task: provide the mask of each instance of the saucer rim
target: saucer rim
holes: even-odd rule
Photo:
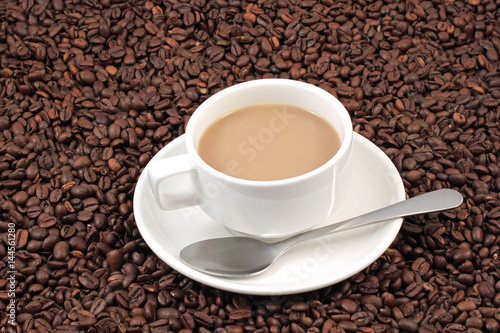
[[[260,275],[243,278],[228,278],[218,277],[195,270],[182,262],[179,257],[179,249],[177,253],[162,246],[148,228],[138,199],[145,195],[144,191],[147,187],[147,178],[146,165],[137,183],[134,195],[133,204],[136,223],[140,233],[145,242],[156,255],[169,266],[183,275],[205,285],[231,292],[256,295],[283,295],[300,293],[320,289],[339,282],[355,275],[371,264],[380,257],[390,245],[400,230],[403,220],[402,218],[391,219],[380,225],[386,229],[384,247],[376,253],[371,253],[369,261],[363,260],[352,265],[350,271],[336,274],[334,279],[326,278],[319,279],[316,283],[311,283],[291,288],[284,285],[278,289],[258,283]],[[406,195],[404,185],[399,173],[393,163],[381,149],[367,139],[357,133],[353,133],[353,144],[368,145],[367,148],[376,155],[383,167],[390,169],[393,192],[396,201],[404,200]],[[164,147],[167,151],[157,153],[153,158],[163,158],[170,151],[186,149],[182,146],[185,136],[181,135]],[[387,243],[388,235],[391,241]],[[175,151],[172,156],[179,154]]]

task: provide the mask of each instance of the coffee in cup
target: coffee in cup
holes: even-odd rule
[[[334,156],[341,146],[340,136],[332,125],[315,113],[296,106],[284,104],[259,104],[250,106],[228,113],[215,121],[203,132],[197,147],[198,153],[203,160],[214,169],[231,176],[249,180],[264,181],[277,180],[295,177],[313,170],[321,166]]]

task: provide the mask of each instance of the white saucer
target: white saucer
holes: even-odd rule
[[[144,240],[156,254],[160,258],[171,267],[186,276],[203,284],[227,291],[255,295],[278,295],[299,293],[319,289],[347,279],[365,268],[377,259],[390,245],[398,233],[402,223],[402,218],[393,219],[383,223],[334,234],[315,240],[303,243],[290,250],[277,260],[272,267],[260,275],[246,278],[221,278],[202,273],[187,266],[179,259],[179,252],[184,246],[199,240],[216,237],[230,236],[232,233],[204,214],[199,207],[168,211],[163,211],[156,205],[148,184],[147,172],[143,171],[137,184],[134,197],[134,212],[137,225]],[[359,134],[354,133],[352,156],[347,167],[353,168],[353,178],[350,184],[341,184],[345,189],[346,197],[343,206],[321,225],[325,225],[364,213],[405,199],[404,187],[399,173],[388,157],[377,147]],[[163,148],[153,159],[159,159],[185,153],[184,137],[182,135]]]

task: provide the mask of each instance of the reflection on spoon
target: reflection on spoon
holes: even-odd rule
[[[463,197],[459,192],[449,189],[442,189],[414,197],[356,217],[340,222],[302,233],[275,243],[268,243],[249,237],[228,237],[209,239],[196,242],[187,246],[181,250],[180,255],[181,260],[191,267],[207,274],[224,277],[244,277],[256,275],[264,271],[273,264],[276,259],[292,247],[302,242],[336,232],[347,230],[395,218],[438,211],[457,207],[462,203]]]

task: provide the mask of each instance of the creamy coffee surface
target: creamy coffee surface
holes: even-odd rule
[[[315,113],[295,106],[279,104],[259,104],[236,110],[218,119],[207,128],[201,136],[197,148],[198,154],[209,165],[219,171],[234,177],[250,180],[265,181],[286,179],[301,175],[316,169],[331,159],[340,148],[341,142],[339,135],[332,125]]]

